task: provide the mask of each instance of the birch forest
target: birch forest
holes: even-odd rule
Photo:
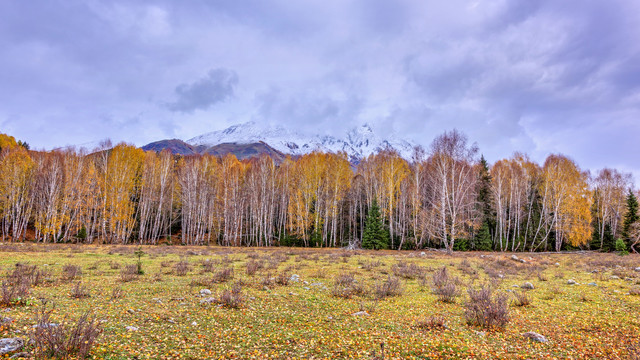
[[[614,250],[615,240],[622,239],[632,252],[638,243],[637,218],[637,209],[628,205],[635,197],[631,175],[612,169],[603,169],[594,174],[584,171],[570,158],[561,154],[552,154],[540,165],[521,152],[489,165],[463,133],[454,130],[439,135],[428,148],[416,148],[412,159],[404,159],[392,150],[385,150],[352,164],[344,153],[313,153],[276,163],[267,156],[240,161],[232,154],[221,158],[207,155],[183,157],[164,152],[147,152],[128,144],[109,145],[87,152],[73,150],[31,151],[9,135],[0,135],[0,231],[3,242],[26,240],[47,243],[169,244],[243,246],[360,247],[367,215],[373,201],[379,206],[383,226],[389,236],[388,249],[442,248],[447,250],[522,251],[555,251],[577,249]]]

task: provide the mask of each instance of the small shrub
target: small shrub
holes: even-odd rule
[[[214,275],[212,279],[212,282],[217,283],[221,283],[225,282],[234,278],[234,271],[232,267],[226,267],[217,271]]]
[[[74,298],[78,299],[82,298],[86,298],[90,297],[90,293],[88,289],[84,286],[83,287],[80,281],[78,281],[72,289],[71,293],[71,297]]]
[[[519,292],[514,292],[514,298],[513,305],[520,307],[523,306],[528,306],[531,304],[532,300],[527,291],[521,291]]]
[[[219,297],[218,303],[227,308],[231,308],[235,309],[241,307],[244,301],[244,295],[242,292],[242,286],[239,284],[234,284],[230,290],[223,290]]]
[[[631,289],[630,287],[629,294],[631,295],[640,296],[640,287],[632,287]]]
[[[425,269],[413,263],[400,262],[392,267],[392,271],[395,276],[407,279],[414,279],[422,277],[425,273]]]
[[[184,260],[180,260],[182,261],[177,262],[174,267],[175,274],[178,276],[186,276],[189,271],[190,267],[188,261]]]
[[[264,268],[264,266],[263,262],[255,260],[250,260],[246,265],[246,274],[250,276],[252,276],[257,272],[263,268]]]
[[[383,299],[387,297],[399,296],[402,295],[403,291],[402,285],[399,279],[396,277],[389,275],[386,281],[376,284],[374,290],[374,294],[377,299]]]
[[[125,293],[121,287],[117,287],[113,289],[111,295],[111,299],[118,299],[123,298]]]
[[[215,268],[215,261],[214,263],[211,259],[207,259],[207,260],[202,261],[202,268],[203,266],[202,272],[205,273],[210,273],[214,272]]]
[[[490,329],[493,328],[504,328],[510,319],[506,294],[498,293],[494,295],[492,289],[488,286],[483,286],[480,290],[468,289],[469,300],[465,303],[465,316],[467,323]]]
[[[110,268],[113,270],[117,270],[121,268],[121,264],[118,262],[112,261],[108,264],[110,264]]]
[[[138,272],[137,265],[135,264],[129,264],[131,265],[126,265],[120,272],[120,280],[123,282],[128,282],[136,280],[139,275]]]
[[[78,278],[82,275],[82,271],[80,267],[76,265],[75,265],[68,264],[63,267],[62,272],[62,279],[65,281],[70,281],[74,280]]]
[[[364,287],[358,283],[358,282],[352,274],[344,273],[337,276],[334,280],[334,287],[332,290],[332,295],[337,297],[346,298],[350,298],[356,295],[363,295],[365,291]]]
[[[35,358],[58,358],[65,359],[71,356],[82,359],[87,357],[101,332],[96,319],[88,313],[83,314],[74,324],[68,325],[66,321],[54,326],[50,317],[52,310],[47,310],[44,306],[37,316],[35,329],[31,337],[32,342],[34,345]]]
[[[432,278],[432,282],[433,286],[432,292],[437,296],[439,301],[446,303],[454,303],[456,298],[460,295],[460,290],[458,289],[456,284],[459,280],[455,278],[450,277],[446,266],[444,266],[435,272]]]
[[[290,276],[286,273],[282,272],[284,273],[279,273],[275,278],[275,283],[282,286],[286,286],[289,285],[290,280]]]
[[[6,281],[2,281],[2,285],[0,291],[0,305],[4,306],[21,305],[26,304],[26,299],[30,292],[30,283],[25,281],[20,283],[14,284]]]
[[[433,330],[440,331],[448,329],[445,317],[435,315],[428,318],[417,321],[414,326],[415,328],[423,330],[431,331]]]

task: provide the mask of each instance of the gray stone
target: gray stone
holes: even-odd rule
[[[553,265],[558,266],[559,266],[561,265],[557,262]]]
[[[193,326],[197,326],[199,324],[195,321],[194,321],[190,324]]]
[[[300,276],[296,274],[293,274],[290,278],[289,280],[293,282],[296,282],[300,281]]]
[[[210,295],[212,294],[211,290],[207,289],[201,289],[199,292],[200,296],[205,296]]]
[[[24,340],[20,338],[4,338],[0,339],[0,355],[10,354],[19,350],[24,346]]]
[[[127,312],[131,314],[134,314],[135,312],[136,311],[132,309],[128,309]]]
[[[511,259],[517,261],[520,259],[514,254],[515,255],[511,255]]]
[[[590,286],[596,286],[598,285],[594,282],[591,282],[587,284]]]
[[[533,332],[527,332],[523,334],[524,337],[536,342],[547,343],[548,341],[546,337],[540,334]]]
[[[640,272],[640,267],[636,267],[635,270],[635,271]]]
[[[612,279],[617,280],[621,278],[617,277],[619,276],[613,275],[609,278]]]
[[[138,327],[132,326],[127,326],[126,329],[128,331],[138,331],[139,329]]]
[[[353,313],[352,316],[370,316],[370,314],[368,312],[364,311],[358,311],[360,312]]]
[[[42,324],[38,324],[31,326],[34,328],[50,328],[59,326],[58,324],[54,323],[46,323]]]
[[[216,299],[213,297],[207,297],[200,300],[200,304],[211,304],[216,302]]]
[[[570,278],[567,282],[568,285],[574,285],[578,284],[575,280],[571,279]]]
[[[512,287],[517,288],[521,287],[518,285],[512,285]]]
[[[534,289],[534,285],[533,284],[529,282],[525,282],[521,287],[521,288],[529,290],[533,290]]]
[[[518,259],[518,261],[522,263],[526,263],[526,260],[524,259]]]

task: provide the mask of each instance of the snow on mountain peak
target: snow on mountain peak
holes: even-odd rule
[[[376,135],[370,126],[366,124],[356,127],[347,132],[343,138],[326,135],[309,135],[300,133],[287,129],[282,126],[274,126],[258,124],[253,121],[231,126],[225,129],[204,134],[187,140],[188,144],[212,146],[222,143],[229,143],[246,144],[258,142],[263,142],[284,153],[294,155],[302,155],[316,150],[328,152],[346,152],[351,160],[359,160],[371,154],[390,147],[396,150],[406,159],[410,159],[413,147],[412,143],[402,140],[398,140],[394,137],[383,139]]]

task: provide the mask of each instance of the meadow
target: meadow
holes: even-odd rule
[[[195,247],[174,246],[136,247],[132,246],[50,245],[20,243],[0,245],[0,267],[3,278],[0,337],[26,340],[20,356],[75,358],[86,353],[89,359],[259,359],[332,358],[385,359],[491,358],[537,359],[560,358],[639,359],[640,348],[640,256],[593,253],[490,253],[472,252],[448,254],[437,251],[349,251],[341,249]],[[529,331],[545,336],[545,343],[524,336]],[[79,325],[80,333],[69,333]]]

